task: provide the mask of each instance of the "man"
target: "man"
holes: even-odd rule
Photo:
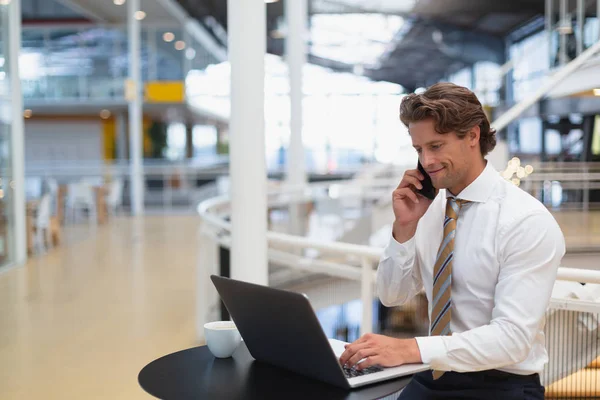
[[[501,177],[484,157],[496,144],[495,134],[476,96],[468,89],[448,83],[439,83],[420,94],[410,94],[403,99],[400,109],[400,118],[407,127],[420,161],[438,192],[433,201],[419,194],[424,176],[416,169],[406,171],[393,196],[394,222],[392,236],[378,267],[377,289],[384,306],[402,305],[424,288],[429,302],[430,336],[411,339],[398,339],[369,333],[347,347],[339,362],[362,369],[372,365],[393,366],[409,363],[428,363],[432,369],[415,375],[398,399],[544,399],[544,389],[538,377],[547,361],[543,330],[545,313],[561,259],[565,251],[564,237],[554,218],[540,202]]]

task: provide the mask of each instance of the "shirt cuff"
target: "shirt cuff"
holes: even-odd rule
[[[447,353],[446,346],[444,342],[444,338],[440,336],[430,336],[426,337],[415,337],[420,351],[422,362],[425,364],[429,364],[432,368],[440,370],[446,370],[440,364],[440,360],[446,357]]]
[[[393,236],[394,235],[390,235],[390,241],[388,245],[384,251],[384,256],[388,258],[408,257],[415,253],[415,239],[414,235],[411,239],[403,243],[397,242]]]

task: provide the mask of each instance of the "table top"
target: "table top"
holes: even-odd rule
[[[216,400],[225,399],[229,400],[302,399],[316,400],[320,399],[335,400],[367,400],[378,399],[396,393],[407,385],[412,377],[405,377],[387,381],[352,390],[339,388],[301,375],[254,360],[243,342],[231,358],[218,359],[213,356],[206,346],[196,347],[171,354],[158,359],[145,366],[139,373],[138,380],[142,388],[151,395],[165,400],[178,399],[207,399]]]

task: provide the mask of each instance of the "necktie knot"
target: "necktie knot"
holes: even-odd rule
[[[446,216],[449,218],[456,220],[458,219],[458,216],[461,209],[464,205],[470,203],[470,200],[458,199],[452,197],[448,197],[450,198],[447,198],[446,211]]]

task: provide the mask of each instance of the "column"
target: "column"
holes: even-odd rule
[[[290,117],[290,128],[291,134],[288,152],[287,173],[287,182],[292,185],[302,185],[306,183],[306,171],[304,159],[304,148],[302,139],[303,117],[302,101],[303,97],[303,67],[306,63],[306,44],[305,46],[307,14],[306,0],[285,0],[285,11],[288,28],[288,35],[286,41],[286,54],[289,70],[291,112]]]
[[[229,60],[231,64],[230,161],[232,241],[231,254],[231,275],[235,279],[266,285],[268,284],[268,268],[266,234],[267,227],[266,170],[264,124],[264,58],[266,50],[266,7],[263,0],[228,0],[228,40]]]
[[[131,91],[129,101],[129,132],[130,148],[131,182],[130,189],[132,214],[136,216],[144,214],[144,193],[143,176],[142,153],[142,112],[143,90],[141,78],[141,68],[140,55],[141,35],[140,22],[134,18],[135,12],[140,10],[140,0],[128,0],[127,4],[128,8],[128,34],[129,56],[129,83]]]
[[[290,140],[286,168],[286,183],[292,187],[302,187],[307,183],[303,141],[302,137],[303,119],[303,110],[302,106],[303,96],[303,68],[306,63],[306,48],[305,41],[306,37],[307,11],[306,0],[285,0],[285,11],[288,29],[288,34],[286,40],[286,54],[289,72],[290,96]],[[292,201],[289,208],[290,222],[290,233],[303,236],[305,232],[303,221],[308,217],[304,213],[305,208],[299,203]],[[298,193],[302,196],[304,190],[300,189]]]
[[[189,123],[187,124],[186,125],[186,145],[185,156],[188,160],[194,157],[193,133],[194,124],[193,123]]]
[[[600,0],[597,0],[596,5],[596,16],[599,20],[600,18]],[[597,40],[600,41],[600,28],[598,31],[598,36]]]
[[[148,81],[158,81],[158,60],[157,37],[157,29],[154,27],[148,27],[146,31],[149,52],[148,57]]]
[[[554,0],[545,0],[545,27],[548,44],[548,53],[549,65],[551,69],[554,64],[552,44],[553,27],[554,13],[553,6]]]
[[[577,30],[574,34],[576,38],[576,55],[579,56],[583,51],[584,37],[583,39],[584,34],[585,12],[585,7],[584,0],[577,0]]]
[[[117,158],[119,165],[125,165],[127,161],[127,124],[125,112],[121,112],[116,115],[117,153]]]
[[[11,97],[11,146],[12,178],[15,183],[13,192],[14,206],[15,264],[24,264],[27,259],[26,214],[25,189],[24,144],[23,102],[19,72],[19,56],[21,48],[21,0],[12,0],[8,6],[8,51],[7,58]]]
[[[571,25],[571,21],[567,19],[568,7],[567,0],[560,0],[560,8],[559,25],[562,29],[559,30],[559,65],[564,66],[567,62],[567,36],[566,31],[562,30],[567,26]]]

